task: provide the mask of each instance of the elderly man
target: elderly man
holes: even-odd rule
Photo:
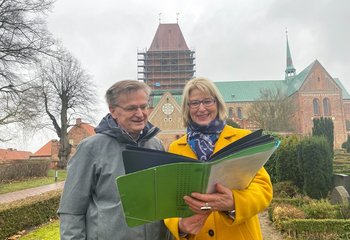
[[[127,226],[124,217],[119,194],[115,182],[115,178],[125,174],[121,153],[127,144],[154,149],[164,150],[160,140],[155,137],[159,130],[148,122],[148,104],[150,89],[145,83],[132,80],[125,80],[116,83],[108,89],[105,96],[109,107],[110,113],[105,116],[95,130],[97,134],[84,140],[80,143],[76,152],[68,164],[68,174],[58,212],[60,217],[60,230],[61,240],[75,239],[104,240],[123,240],[121,239],[146,240],[168,239],[168,233],[162,221],[156,222],[133,228]]]

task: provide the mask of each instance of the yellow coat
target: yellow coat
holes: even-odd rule
[[[269,175],[264,168],[261,168],[248,188],[243,190],[232,190],[235,203],[236,217],[234,221],[224,213],[220,212],[214,212],[210,214],[204,226],[197,235],[189,235],[186,239],[206,240],[204,239],[217,240],[258,240],[262,239],[259,220],[257,214],[267,208],[272,199],[272,187]],[[214,153],[221,149],[227,145],[250,133],[250,130],[238,129],[226,125],[221,133],[215,146]],[[187,143],[186,135],[170,144],[169,151],[170,152],[197,159],[195,154]],[[179,218],[170,218],[163,221],[176,239],[180,239],[178,232],[178,226]]]

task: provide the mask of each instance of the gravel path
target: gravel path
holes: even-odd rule
[[[267,211],[265,211],[261,213],[260,212],[259,217],[260,223],[263,236],[263,239],[266,240],[283,240],[285,239],[281,234],[279,231],[275,230],[273,226],[271,221],[269,220]]]

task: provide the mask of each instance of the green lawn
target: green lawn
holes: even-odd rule
[[[24,235],[18,239],[23,240],[56,240],[60,239],[59,234],[59,220],[56,220],[52,222],[44,225],[39,228],[35,229],[34,230],[29,232],[27,235]]]
[[[35,178],[24,181],[16,181],[8,183],[0,183],[0,194],[2,194],[16,191],[35,187],[51,184],[55,182],[55,170],[49,170],[48,177]],[[66,178],[66,170],[58,170],[58,177],[57,181],[64,181]]]

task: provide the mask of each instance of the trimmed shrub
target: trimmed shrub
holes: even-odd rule
[[[337,219],[341,218],[340,214],[340,210],[338,205],[331,205],[329,201],[322,199],[320,200],[314,200],[305,205],[304,204],[302,208],[305,214],[305,217],[309,219]]]
[[[305,217],[304,212],[300,209],[292,205],[286,204],[280,204],[273,209],[272,215],[272,219],[274,224],[277,229],[281,229],[281,223],[286,220],[289,219],[304,219]]]
[[[334,150],[334,126],[333,121],[331,118],[327,117],[326,118],[322,117],[320,118],[314,118],[313,121],[312,136],[324,136],[327,140],[330,146],[332,156],[333,158]]]
[[[312,198],[317,199],[325,198],[330,190],[332,186],[333,166],[332,155],[328,141],[323,137],[311,137],[305,138],[298,144],[297,149],[297,155],[298,163],[301,168],[301,172],[303,173],[303,192],[307,195]]]
[[[27,179],[35,177],[46,177],[49,169],[49,161],[41,160],[17,160],[19,161],[4,162],[0,163],[0,182],[15,181]]]
[[[298,167],[296,148],[300,140],[297,135],[292,135],[281,138],[281,143],[279,147],[270,158],[265,165],[266,170],[267,170],[271,177],[272,182],[274,183],[282,181],[291,181],[301,189],[302,189],[302,175],[299,166]]]
[[[7,204],[0,205],[0,239],[5,239],[10,236],[26,228],[40,225],[49,221],[50,219],[57,218],[57,211],[60,199],[61,194],[61,190],[49,192],[22,200]]]
[[[280,223],[281,230],[298,239],[326,239],[343,239],[342,237],[346,236],[346,234],[350,232],[350,220],[334,219],[288,219]]]

